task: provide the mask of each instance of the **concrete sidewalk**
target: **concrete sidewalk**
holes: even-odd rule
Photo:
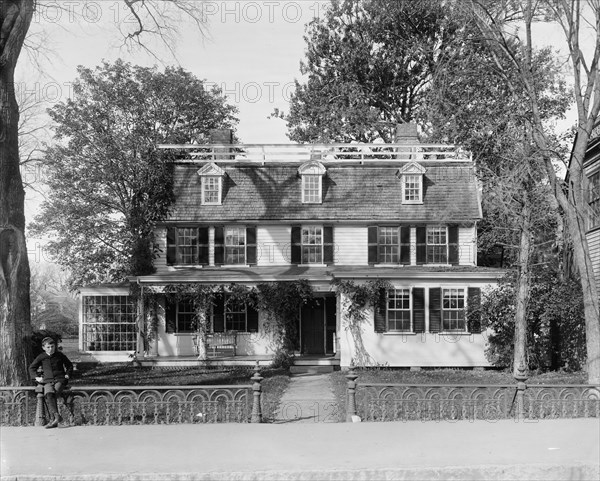
[[[52,430],[30,427],[24,428],[0,427],[1,447],[1,480],[128,480],[264,480],[287,479],[324,480],[381,479],[534,479],[539,480],[600,479],[600,422],[597,418],[516,423],[512,421],[355,423],[226,424],[217,425],[99,426],[62,428]]]
[[[282,396],[276,414],[275,423],[288,423],[292,422],[301,423],[330,422],[337,422],[339,417],[338,407],[332,388],[329,374],[295,374],[290,377],[289,385]]]

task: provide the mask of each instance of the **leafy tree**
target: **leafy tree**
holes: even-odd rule
[[[14,75],[16,66],[32,21],[34,10],[42,6],[44,2],[33,0],[3,0],[0,4],[0,173],[0,273],[0,363],[0,385],[14,385],[28,381],[27,364],[32,355],[29,341],[31,334],[29,289],[30,275],[25,236],[24,191],[20,170],[19,139],[19,107],[16,100]],[[143,1],[135,0],[124,0],[123,4],[132,14],[134,22],[123,25],[116,23],[127,42],[145,48],[144,38],[158,36],[169,46],[179,20],[183,18],[192,18],[200,27],[203,17],[200,3],[190,0]]]
[[[322,17],[314,19],[309,25],[305,38],[307,45],[306,60],[301,63],[301,73],[307,76],[306,83],[295,82],[295,91],[291,97],[289,114],[275,111],[275,115],[287,120],[290,139],[300,142],[329,141],[345,142],[349,141],[370,142],[378,138],[388,142],[392,141],[396,124],[413,120],[429,89],[439,56],[448,49],[453,48],[461,26],[453,17],[453,8],[442,0],[429,0],[416,2],[411,0],[332,0],[330,7]]]
[[[145,68],[118,61],[113,64],[105,63],[93,70],[79,67],[79,78],[73,83],[73,98],[55,105],[48,113],[56,123],[55,142],[46,152],[48,194],[32,226],[33,235],[50,237],[49,248],[58,262],[70,270],[73,284],[124,280],[129,275],[139,275],[151,272],[154,246],[153,231],[156,222],[164,218],[172,200],[172,170],[170,161],[156,146],[163,143],[202,143],[208,141],[210,129],[234,126],[236,108],[228,104],[217,88],[208,89],[202,81],[180,68],[166,68],[163,73],[155,68]]]
[[[530,284],[531,293],[527,317],[526,356],[529,369],[543,370],[556,369],[579,370],[584,366],[586,361],[585,328],[581,287],[580,283],[573,279],[564,280],[556,270],[549,266],[538,266],[533,269]],[[491,329],[486,352],[489,361],[499,367],[512,367],[514,360],[514,339],[517,287],[517,272],[513,270],[500,282],[499,287],[483,296],[481,308],[483,326]]]
[[[586,218],[588,211],[586,195],[588,183],[583,167],[583,161],[592,132],[599,119],[600,109],[600,78],[598,66],[600,61],[600,2],[593,0],[582,2],[578,0],[547,0],[536,2],[532,0],[516,0],[509,2],[493,2],[486,0],[471,0],[466,3],[497,64],[509,61],[518,73],[517,78],[507,77],[503,80],[507,88],[522,89],[527,93],[526,100],[532,115],[528,120],[528,130],[541,159],[544,174],[556,203],[562,211],[573,247],[573,257],[579,273],[583,292],[586,326],[587,360],[588,383],[600,384],[600,301],[598,287],[594,276],[589,247],[586,236]],[[556,173],[555,162],[559,157],[553,147],[552,130],[544,120],[544,105],[537,94],[532,30],[534,23],[539,21],[552,22],[562,29],[570,60],[574,86],[573,99],[577,109],[576,135],[568,168],[568,186]],[[591,39],[589,50],[582,47],[586,38]]]

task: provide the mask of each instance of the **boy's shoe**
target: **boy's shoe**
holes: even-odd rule
[[[45,429],[55,428],[57,427],[60,421],[60,416],[57,414],[55,414],[52,421],[51,421],[43,427],[47,428]]]

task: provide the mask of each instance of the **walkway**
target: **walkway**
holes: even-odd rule
[[[323,422],[339,422],[340,414],[331,385],[329,374],[308,374],[296,374],[291,376],[289,384],[281,399],[275,418],[275,423],[302,422],[314,423]]]
[[[1,481],[101,481],[292,480],[428,480],[432,479],[491,480],[524,479],[547,480],[600,480],[600,425],[598,419],[573,419],[520,423],[509,420],[496,421],[352,423],[224,424],[101,426],[76,427],[47,430],[33,427],[0,427]]]

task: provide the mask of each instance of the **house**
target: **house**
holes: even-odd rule
[[[468,320],[467,305],[476,305],[482,290],[494,286],[503,272],[497,269],[477,267],[477,223],[482,217],[480,191],[471,157],[452,146],[419,144],[415,125],[399,126],[396,144],[264,145],[230,145],[231,133],[217,130],[214,145],[161,146],[181,154],[175,166],[175,201],[168,219],[155,232],[160,249],[155,274],[133,278],[129,281],[157,297],[155,334],[143,362],[173,362],[196,359],[198,340],[193,326],[194,308],[186,299],[170,302],[165,293],[173,286],[186,285],[222,286],[224,294],[203,312],[211,339],[234,332],[235,355],[208,357],[205,361],[226,363],[269,362],[274,353],[273,336],[267,328],[267,316],[247,305],[226,302],[230,285],[255,287],[265,283],[307,281],[316,299],[300,308],[294,341],[298,361],[305,359],[347,367],[363,354],[371,365],[451,367],[489,366],[484,354],[485,336],[476,320]],[[135,312],[127,285],[113,286],[106,285],[81,288],[81,349],[100,359],[116,359],[137,350],[142,357]],[[336,287],[343,280],[359,285],[376,281],[387,282],[374,306],[365,308],[359,329],[349,329],[349,296]]]
[[[593,267],[596,285],[600,287],[600,122],[592,132],[591,139],[588,145],[584,162],[584,172],[588,179],[588,211],[587,216],[586,235]]]

